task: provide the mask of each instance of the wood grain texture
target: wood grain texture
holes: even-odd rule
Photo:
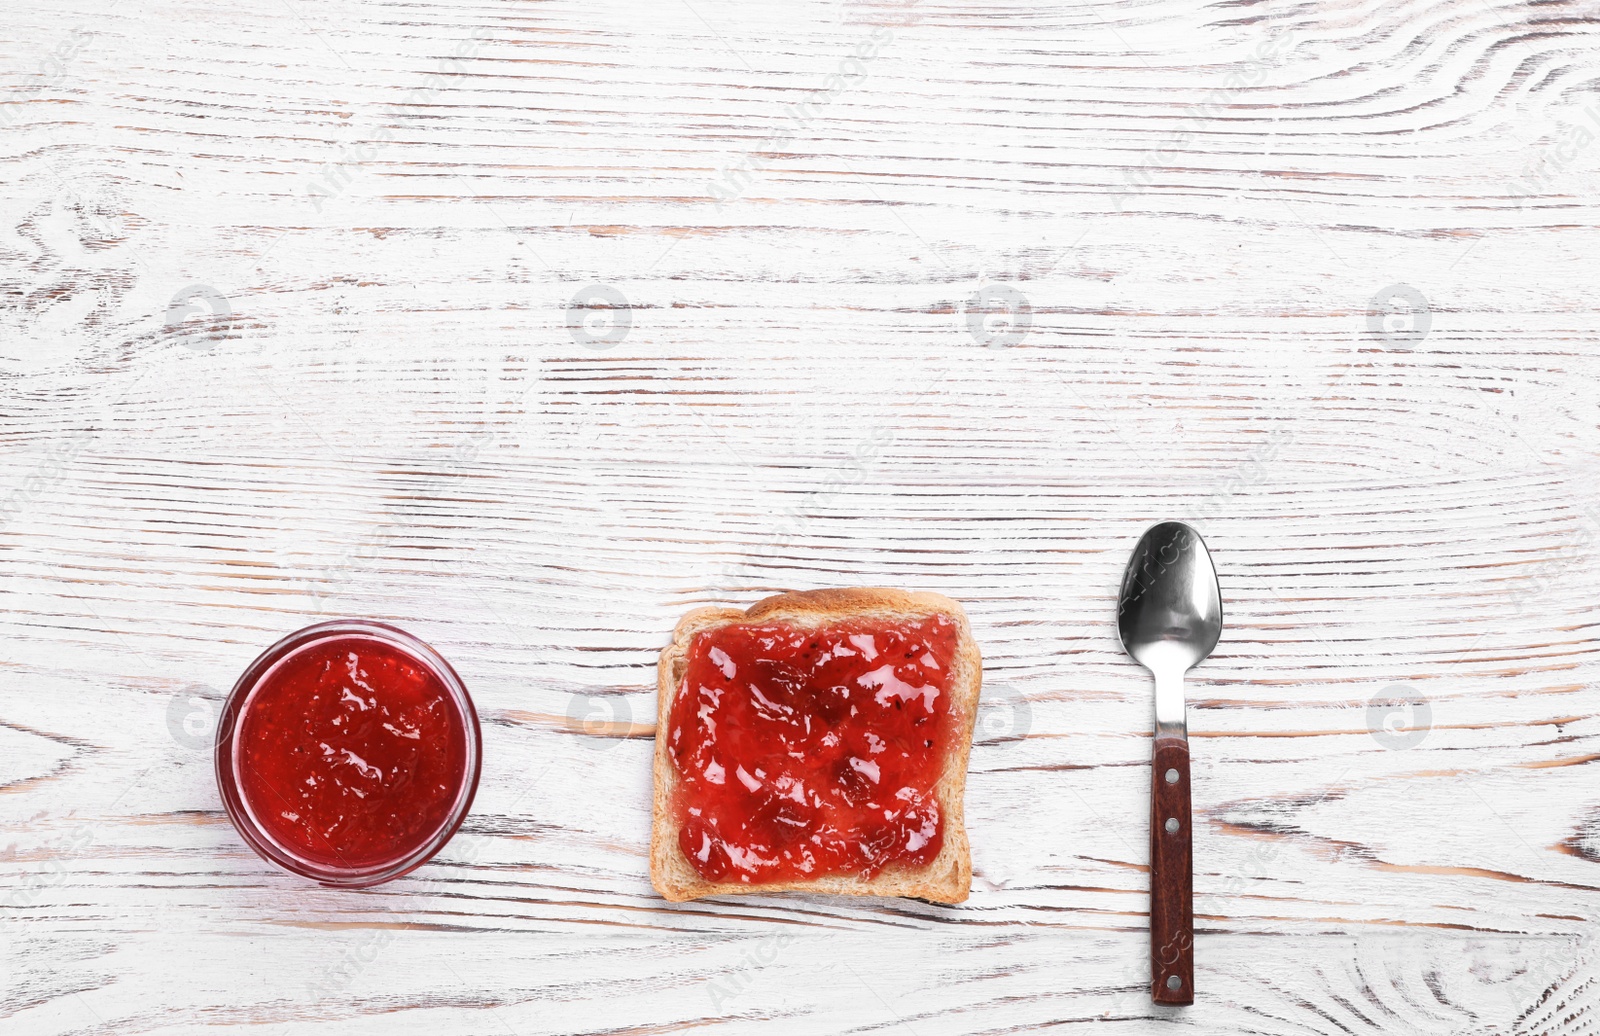
[[[1578,0],[1330,4],[670,1],[663,4],[12,0],[0,38],[0,644],[0,1028],[14,1033],[735,1033],[772,1021],[803,1032],[1018,1033],[1092,1022],[1114,1033],[1582,1033],[1597,1025],[1600,707],[1597,291],[1600,16]],[[791,590],[856,584],[940,591],[966,605],[987,669],[965,808],[976,875],[966,905],[742,897],[668,905],[647,884],[654,659],[682,611]],[[218,699],[257,652],[293,628],[340,614],[392,621],[436,645],[464,676],[484,719],[485,769],[472,817],[434,864],[362,893],[309,888],[252,856],[222,815],[206,752]],[[1214,552],[1229,621],[1219,648],[1190,678],[1197,1003],[1153,1007],[1148,994],[1149,677],[1117,648],[1112,598],[1129,549],[1148,521],[1189,519]]]

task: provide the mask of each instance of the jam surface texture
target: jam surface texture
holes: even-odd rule
[[[262,681],[248,701],[240,723],[236,753],[238,788],[260,826],[275,840],[299,856],[325,866],[355,868],[387,862],[415,850],[448,821],[468,764],[464,720],[446,688],[429,668],[398,647],[367,637],[344,636],[315,643],[284,658]]]
[[[944,841],[944,818],[934,792],[951,746],[951,670],[958,643],[958,628],[948,616],[898,622],[847,620],[811,630],[772,622],[732,625],[698,634],[689,645],[681,689],[670,714],[669,747],[679,777],[673,801],[682,853],[706,880],[758,884],[835,875],[874,876],[889,864],[924,865],[938,856]]]

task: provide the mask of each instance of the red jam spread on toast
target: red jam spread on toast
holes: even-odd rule
[[[463,719],[439,677],[419,660],[382,640],[348,635],[318,643],[285,659],[262,680],[247,703],[238,732],[239,789],[256,821],[278,842],[304,858],[331,866],[349,868],[373,865],[413,850],[445,823],[456,801],[468,760]]]
[[[959,631],[949,616],[906,621],[846,620],[812,629],[772,623],[735,624],[697,634],[690,643],[681,689],[670,714],[669,747],[678,776],[674,799],[681,850],[697,872],[709,881],[759,884],[849,875],[869,879],[891,864],[913,867],[931,862],[943,847],[944,821],[935,790],[952,749],[951,678]]]

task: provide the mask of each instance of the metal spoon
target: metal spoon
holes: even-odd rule
[[[1198,532],[1182,522],[1161,522],[1147,529],[1134,549],[1124,575],[1119,602],[1118,632],[1125,651],[1153,674],[1155,685],[1155,730],[1152,775],[1150,926],[1151,930],[1152,1000],[1162,1003],[1193,1003],[1193,933],[1190,768],[1183,687],[1184,674],[1211,653],[1219,639],[1223,622],[1220,592],[1211,558]]]

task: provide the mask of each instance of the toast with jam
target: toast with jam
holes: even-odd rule
[[[962,902],[970,892],[972,862],[962,814],[967,767],[981,684],[981,657],[962,606],[943,595],[875,588],[790,592],[764,599],[748,609],[701,608],[684,615],[659,660],[651,883],[667,900],[684,901],[711,895],[791,891],[918,898],[943,903]]]

